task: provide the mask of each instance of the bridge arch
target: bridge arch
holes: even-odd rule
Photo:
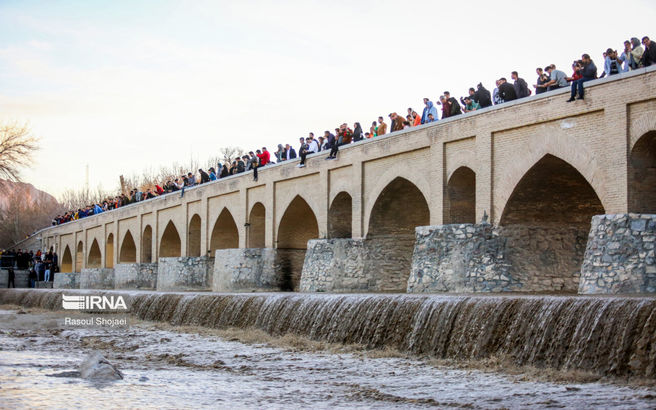
[[[113,268],[114,266],[114,237],[113,233],[110,233],[107,237],[105,244],[105,267],[108,268]]]
[[[449,224],[476,223],[476,173],[470,168],[465,166],[461,166],[452,173],[445,186],[443,213],[444,224]]]
[[[152,263],[152,228],[150,225],[146,225],[143,232],[141,240],[141,263]]]
[[[94,239],[89,249],[87,260],[87,268],[101,268],[102,256],[101,251],[97,239]]]
[[[556,157],[564,161],[576,170],[596,192],[604,208],[607,195],[603,175],[605,168],[600,166],[594,156],[587,147],[569,136],[556,134],[552,135],[540,134],[531,137],[523,148],[517,150],[517,156],[512,158],[512,164],[508,172],[504,173],[495,189],[495,203],[492,218],[494,222],[499,222],[508,201],[515,188],[523,177],[535,164],[547,155]]]
[[[656,130],[651,130],[640,137],[633,146],[629,159],[629,173],[628,177],[629,191],[629,212],[642,213],[656,213]]]
[[[159,253],[159,257],[181,257],[181,241],[179,233],[173,222],[169,221],[166,226],[163,232],[160,240]]]
[[[328,217],[328,238],[352,238],[352,197],[347,191],[341,191],[333,199],[329,208]]]
[[[76,272],[80,272],[83,266],[84,256],[83,246],[83,242],[80,240],[77,245],[76,249],[75,262],[75,270]]]
[[[578,278],[589,231],[592,216],[605,213],[601,200],[591,185],[581,173],[572,165],[560,158],[547,154],[534,164],[518,182],[503,210],[500,221],[502,235],[508,240],[507,247],[508,257],[515,275],[520,278],[526,291],[549,288],[555,291],[575,292],[578,288]]]
[[[210,246],[211,256],[214,257],[215,251],[219,249],[231,249],[239,247],[239,232],[234,217],[227,207],[224,207],[215,222],[210,239]]]
[[[187,255],[187,256],[192,257],[201,257],[201,219],[198,214],[194,214],[189,222],[188,227]]]
[[[247,248],[265,248],[266,229],[265,226],[266,214],[266,210],[264,206],[261,202],[257,202],[252,207],[249,214],[248,223],[248,241]]]
[[[373,206],[369,220],[368,230],[366,238],[370,256],[365,268],[377,282],[376,288],[381,291],[405,291],[410,273],[415,240],[415,227],[430,224],[430,212],[428,203],[423,193],[413,182],[401,177],[397,177],[388,184],[380,193]]]
[[[119,263],[136,263],[136,245],[130,230],[127,230],[124,236],[120,247],[119,258]]]
[[[280,286],[281,290],[294,290],[298,289],[308,241],[319,237],[319,232],[318,223],[315,213],[302,196],[296,195],[288,205],[280,221],[277,231],[277,237],[276,246],[278,250],[278,255],[281,268]]]
[[[391,167],[384,172],[380,177],[376,176],[374,185],[372,190],[368,191],[365,196],[367,204],[371,204],[365,210],[364,221],[366,221],[365,226],[368,230],[371,226],[370,222],[375,203],[380,197],[384,190],[388,188],[392,182],[398,179],[404,180],[412,184],[421,194],[425,203],[428,203],[427,198],[430,198],[430,185],[424,177],[416,172],[406,167]],[[369,236],[367,231],[364,236]],[[427,225],[431,222],[428,222],[424,225]]]
[[[73,264],[72,255],[70,249],[68,245],[66,245],[63,253],[60,265],[60,271],[63,273],[68,273],[73,272]]]

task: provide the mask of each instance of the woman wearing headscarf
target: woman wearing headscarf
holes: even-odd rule
[[[363,139],[364,138],[361,126],[359,122],[355,122],[354,124],[353,139],[354,142],[357,142]]]

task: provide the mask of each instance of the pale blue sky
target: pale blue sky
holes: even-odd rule
[[[474,1],[450,3],[433,1],[401,2],[369,1],[76,1],[0,1],[0,119],[28,121],[43,143],[32,168],[24,172],[25,181],[54,194],[83,185],[85,164],[90,164],[90,186],[116,187],[119,175],[195,158],[201,160],[216,154],[221,146],[239,145],[250,150],[264,145],[273,150],[278,142],[298,145],[298,138],[311,131],[319,133],[345,122],[360,121],[366,129],[377,116],[412,107],[421,112],[424,95],[434,101],[446,89],[458,98],[480,81],[491,91],[495,79],[516,70],[532,85],[535,81],[534,67],[554,63],[569,74],[571,61],[587,51],[601,67],[601,53],[608,47],[619,49],[627,37],[655,36],[656,7],[652,1],[600,2],[552,1],[548,2]]]

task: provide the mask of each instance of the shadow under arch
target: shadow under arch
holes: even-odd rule
[[[96,239],[94,239],[90,248],[87,260],[86,268],[101,268],[102,256],[100,248]]]
[[[652,214],[656,213],[656,131],[653,130],[646,133],[637,140],[631,151],[629,162],[629,178],[628,182],[629,188],[629,212],[640,213],[648,213]]]
[[[513,276],[522,283],[522,291],[553,291],[574,292],[578,290],[579,275],[590,227],[592,216],[606,213],[596,192],[579,171],[567,162],[548,153],[534,164],[520,180],[507,201],[500,219],[500,232],[507,240],[507,254]]]
[[[297,290],[300,282],[300,278],[307,248],[307,242],[311,239],[316,239],[319,235],[318,223],[314,212],[305,200],[298,194],[290,203],[286,209],[281,219],[277,232],[278,232],[276,246],[278,250],[277,254],[281,275],[279,279],[279,286],[281,290]]]
[[[128,229],[122,241],[119,253],[119,263],[136,263],[136,245],[133,238],[131,233]]]
[[[376,283],[375,289],[382,291],[406,292],[407,284],[410,273],[415,240],[415,227],[430,225],[430,212],[427,200],[418,187],[405,178],[397,177],[386,186],[377,198],[371,211],[366,241],[368,252],[368,262],[365,267],[366,276],[374,279]]]
[[[163,233],[160,241],[159,252],[159,257],[181,257],[181,242],[180,237],[178,231],[172,221],[169,221],[166,226]]]
[[[476,175],[473,170],[465,166],[461,166],[454,171],[450,177],[445,188],[443,212],[443,216],[444,224],[459,224],[470,223],[472,224],[476,222]]]
[[[210,239],[210,247],[211,257],[214,257],[216,249],[231,249],[239,247],[239,233],[237,225],[233,216],[226,206],[224,207],[218,217],[213,227]]]
[[[63,273],[69,273],[73,272],[73,264],[72,255],[70,249],[68,245],[66,245],[66,246],[63,253],[60,266],[60,271]]]
[[[265,225],[266,217],[266,211],[264,205],[260,202],[258,202],[253,205],[249,214],[248,223],[248,241],[247,248],[265,248],[266,229]]]

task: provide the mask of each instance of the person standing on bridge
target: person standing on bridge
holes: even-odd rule
[[[13,268],[8,268],[8,286],[6,287],[11,288],[11,287],[15,288],[15,274]]]
[[[524,79],[519,77],[517,71],[513,71],[511,74],[511,78],[515,81],[513,87],[514,87],[515,93],[518,99],[527,97],[531,95],[531,91],[528,87],[528,85]]]
[[[376,133],[377,133],[377,136],[381,136],[385,134],[387,130],[387,125],[384,121],[384,119],[381,115],[378,119],[379,125],[378,125]]]
[[[649,39],[650,38],[646,36],[642,38],[642,43],[645,48],[641,61],[643,67],[647,67],[656,64],[656,45]]]

